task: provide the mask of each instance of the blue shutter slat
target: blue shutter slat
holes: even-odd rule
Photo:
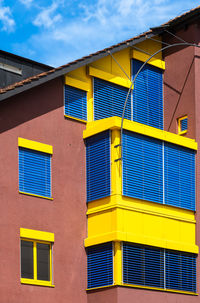
[[[31,194],[47,197],[51,197],[51,155],[25,148],[19,148],[19,191]]]
[[[171,144],[165,142],[164,155],[164,163],[165,193],[165,203],[169,205],[176,206],[187,209],[195,210],[195,152],[189,149]]]
[[[182,252],[167,250],[144,246],[127,243],[123,243],[123,282],[126,284],[140,285],[147,286],[163,288],[186,291],[191,292],[196,292],[196,255]]]
[[[123,243],[123,282],[127,284],[131,284],[147,286],[158,287],[163,288],[164,286],[163,268],[164,264],[164,255],[162,250],[154,248],[144,247],[126,243]]]
[[[92,288],[104,286],[113,284],[113,260],[112,243],[105,243],[107,244],[103,244],[94,246],[87,248],[87,258],[88,278],[88,288]]]
[[[86,140],[86,161],[87,183],[87,202],[108,196],[110,195],[110,177],[111,179],[110,172],[110,134],[108,130],[97,135],[91,137]]]
[[[152,126],[158,128],[163,129],[163,88],[162,71],[154,66],[147,64],[138,75],[134,85],[133,96],[133,120],[140,123]],[[134,59],[132,64],[133,78],[134,78],[140,67],[144,63]]]
[[[123,135],[123,195],[131,197],[145,200],[159,203],[163,203],[163,175],[162,168],[163,170],[162,159],[162,142],[158,140],[151,138],[138,134],[130,132],[124,130]]]
[[[185,291],[196,292],[196,259],[195,255],[185,253],[181,252],[170,251],[166,250],[166,288],[171,289],[181,290]]]
[[[94,120],[97,120],[106,118],[114,116],[122,117],[122,114],[124,105],[128,91],[128,89],[124,87],[96,78],[94,78]],[[131,96],[129,93],[129,97],[126,109],[125,116],[126,119],[131,119]]]
[[[181,122],[181,131],[184,131],[188,129],[188,118],[184,118],[186,119],[182,119]]]
[[[81,90],[67,85],[65,85],[65,115],[69,116],[86,121],[87,119],[87,95],[86,91]]]

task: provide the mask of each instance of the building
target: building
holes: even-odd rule
[[[199,82],[200,64],[198,47],[177,44],[184,40],[190,43],[200,45],[200,6],[172,20],[160,27],[152,29],[141,35],[58,68],[48,70],[0,89],[1,113],[0,123],[1,141],[0,157],[1,163],[0,185],[1,197],[0,211],[1,215],[1,265],[0,302],[8,303],[15,302],[86,302],[90,303],[117,302],[199,302],[199,227],[200,223],[199,194],[200,173],[198,144],[200,139],[199,128],[200,87]],[[132,80],[144,62],[157,52],[140,72],[129,95],[127,95]],[[121,140],[121,117],[126,97],[128,101],[126,108]],[[161,51],[162,46],[174,44],[174,46]]]

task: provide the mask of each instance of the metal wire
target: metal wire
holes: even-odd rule
[[[169,31],[165,29],[164,31],[165,31],[174,37],[178,40],[179,40],[185,43],[189,43],[187,42],[183,39],[177,36]]]
[[[141,71],[148,62],[149,61],[156,55],[162,51],[172,47],[175,46],[192,46],[200,48],[200,46],[199,45],[186,42],[182,43],[177,43],[170,45],[168,45],[162,48],[157,51],[147,59],[139,69],[134,78],[131,82],[131,85],[128,91],[124,105],[122,116],[121,127],[120,136],[121,154],[121,158],[123,162],[123,125],[125,113],[127,103],[129,95],[135,82],[137,78],[137,77]]]
[[[107,51],[113,59],[124,73],[128,78],[131,82],[131,79],[123,68],[120,64],[115,58],[110,51]]]

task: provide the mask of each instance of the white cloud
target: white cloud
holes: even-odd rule
[[[0,25],[0,30],[3,31],[11,32],[14,31],[15,26],[15,22],[13,18],[12,19],[12,14],[10,8],[7,6],[3,6],[3,2],[1,0],[0,3],[0,22],[2,25],[1,27]]]
[[[26,6],[28,8],[30,8],[33,3],[33,0],[19,0],[19,2]]]
[[[62,20],[62,18],[61,14],[54,14],[56,10],[58,7],[58,3],[55,2],[54,1],[50,7],[43,8],[41,12],[37,15],[33,22],[34,25],[38,26],[42,26],[46,28],[50,28],[50,27],[55,25],[58,22]]]
[[[172,0],[83,0],[79,1],[73,0],[73,4],[69,4],[71,0],[64,4],[63,0],[54,0],[53,4],[41,11],[34,20],[34,25],[41,26],[40,33],[31,37],[26,43],[26,47],[35,52],[36,55],[34,59],[37,60],[37,54],[41,62],[56,66],[61,65],[78,58],[124,40],[128,39],[149,29],[149,27],[158,26],[163,23],[176,16],[184,9],[190,9],[192,5],[196,6],[196,0],[191,0],[189,8],[187,0]],[[77,12],[72,18],[69,17],[70,9]],[[18,49],[23,49],[23,45],[18,45]],[[59,5],[65,5],[61,10]],[[40,54],[44,54],[42,58]]]

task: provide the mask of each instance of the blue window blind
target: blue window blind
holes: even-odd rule
[[[170,251],[166,250],[166,288],[187,291],[192,292],[196,292],[196,259],[195,255],[185,253],[181,252]]]
[[[108,130],[97,135],[91,137],[86,140],[86,161],[87,183],[87,202],[94,200],[105,197],[110,195],[110,177],[111,179],[110,170],[110,134]]]
[[[170,143],[165,142],[164,155],[164,179],[165,203],[169,205],[177,206],[186,209],[195,210],[195,151],[179,146],[174,145]]]
[[[20,147],[19,150],[19,191],[22,192],[42,196],[47,197],[51,197],[51,155],[46,153]]]
[[[124,243],[123,246],[123,282],[127,284],[131,284],[156,287],[164,288],[164,254],[162,250],[157,248],[145,247]]]
[[[87,120],[87,95],[86,91],[81,90],[67,85],[65,85],[65,115],[69,116],[82,120]]]
[[[123,109],[126,98],[127,97],[128,89],[124,87],[96,78],[94,78],[94,120],[104,119],[109,117],[114,116],[122,117]],[[125,113],[125,118],[127,119],[131,119],[131,94],[129,94],[129,97]]]
[[[137,77],[134,85],[133,94],[133,120],[140,123],[144,124],[161,129],[163,129],[163,87],[162,70],[153,66],[149,64],[146,64]],[[134,78],[139,69],[143,64],[143,62],[134,59],[132,65],[132,69],[133,73],[132,77]]]
[[[196,292],[196,257],[194,254],[151,247],[138,245],[127,243],[123,243],[123,283],[128,284],[139,285],[155,287],[166,289],[171,289],[192,292]]]
[[[106,244],[98,245],[87,248],[87,259],[88,279],[88,288],[92,288],[104,286],[113,284],[113,260],[112,243],[104,243]]]
[[[163,203],[163,173],[162,146],[162,142],[159,140],[135,133],[123,130],[123,135],[123,195],[131,197],[150,201],[159,203]]]
[[[181,132],[186,131],[188,128],[188,118],[185,118],[181,120],[180,123]]]

